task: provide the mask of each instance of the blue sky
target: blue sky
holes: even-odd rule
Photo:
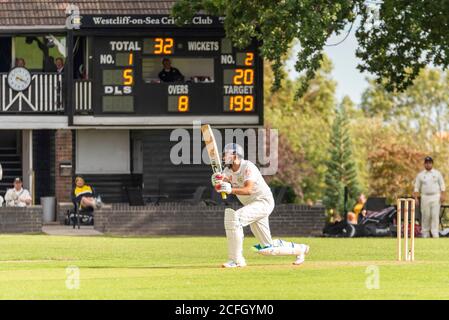
[[[368,76],[366,73],[362,74],[356,67],[358,63],[359,59],[356,58],[355,53],[358,44],[355,35],[356,24],[352,29],[346,40],[336,46],[325,46],[325,53],[331,58],[334,68],[332,74],[333,78],[338,82],[337,91],[337,97],[341,99],[343,96],[347,95],[357,104],[359,104],[361,100],[361,95],[368,84],[366,80]],[[295,78],[299,75],[294,69],[294,55],[287,63],[287,69],[291,78]],[[328,40],[327,44],[334,44],[344,39],[347,33],[348,32],[343,32],[338,36],[333,36]],[[299,45],[293,48],[293,55],[297,52]],[[349,30],[349,25],[346,29]]]

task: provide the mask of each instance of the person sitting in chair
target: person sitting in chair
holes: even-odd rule
[[[73,201],[80,205],[80,209],[85,209],[89,208],[96,209],[100,209],[103,205],[100,197],[95,197],[95,193],[93,188],[85,183],[85,181],[82,177],[78,176],[75,180],[75,187],[72,195]]]
[[[347,221],[352,224],[357,224],[359,219],[359,214],[365,215],[366,211],[367,210],[363,210],[365,206],[367,199],[365,195],[361,194],[358,199],[356,204],[354,207],[352,212],[348,212],[347,217]]]
[[[29,191],[23,188],[23,184],[21,178],[17,177],[14,181],[14,187],[10,189],[8,189],[5,195],[6,206],[9,207],[23,207],[30,206],[32,203],[32,199],[30,194]]]
[[[163,67],[162,71],[159,73],[159,77],[161,81],[166,82],[173,82],[184,81],[184,77],[180,71],[176,68],[171,66],[171,60],[165,57],[162,61]]]

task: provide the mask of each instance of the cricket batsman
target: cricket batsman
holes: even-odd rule
[[[223,264],[223,267],[228,268],[245,267],[246,263],[243,254],[243,240],[244,238],[243,227],[250,226],[252,232],[260,243],[253,247],[259,254],[266,255],[277,255],[282,256],[289,255],[296,256],[296,261],[292,264],[300,265],[304,262],[305,256],[309,251],[309,246],[304,244],[298,244],[277,239],[272,240],[269,224],[269,216],[272,212],[274,208],[274,199],[270,189],[256,165],[249,161],[244,159],[244,152],[242,147],[234,143],[225,145],[223,157],[225,168],[222,173],[214,173],[211,179],[216,191],[220,193],[235,194],[244,206],[236,211],[230,208],[225,209],[224,223],[228,242],[228,251],[229,261]]]

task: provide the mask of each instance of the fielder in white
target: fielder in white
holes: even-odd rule
[[[425,170],[421,171],[415,179],[414,196],[416,204],[419,205],[418,198],[421,195],[421,213],[422,237],[425,238],[429,237],[429,230],[431,233],[433,238],[439,238],[440,210],[441,203],[445,201],[445,192],[446,188],[442,174],[437,170],[433,168],[433,159],[430,157],[426,157],[424,161]]]
[[[272,240],[269,224],[269,216],[272,212],[274,208],[274,199],[271,191],[257,167],[251,162],[244,159],[244,155],[243,148],[237,144],[227,144],[224,149],[224,158],[225,168],[222,174],[216,173],[212,175],[212,183],[216,191],[220,193],[235,194],[239,200],[244,206],[238,210],[227,208],[225,211],[224,223],[228,242],[228,249],[229,261],[222,265],[227,268],[246,267],[246,262],[243,256],[243,240],[244,238],[243,227],[250,226],[252,232],[259,242],[259,244],[253,247],[259,254],[266,255],[277,255],[282,256],[289,255],[296,256],[296,261],[292,264],[299,265],[305,261],[305,256],[309,251],[309,246],[304,244],[298,244],[277,239]]]

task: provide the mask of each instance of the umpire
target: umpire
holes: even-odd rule
[[[429,237],[429,230],[434,238],[439,238],[439,225],[440,205],[445,199],[444,193],[445,191],[445,184],[441,173],[437,170],[433,168],[433,160],[431,157],[427,156],[424,161],[425,170],[421,171],[417,176],[415,181],[414,194],[413,194],[417,205],[419,205],[418,198],[421,194],[421,215],[422,235],[423,239]]]

